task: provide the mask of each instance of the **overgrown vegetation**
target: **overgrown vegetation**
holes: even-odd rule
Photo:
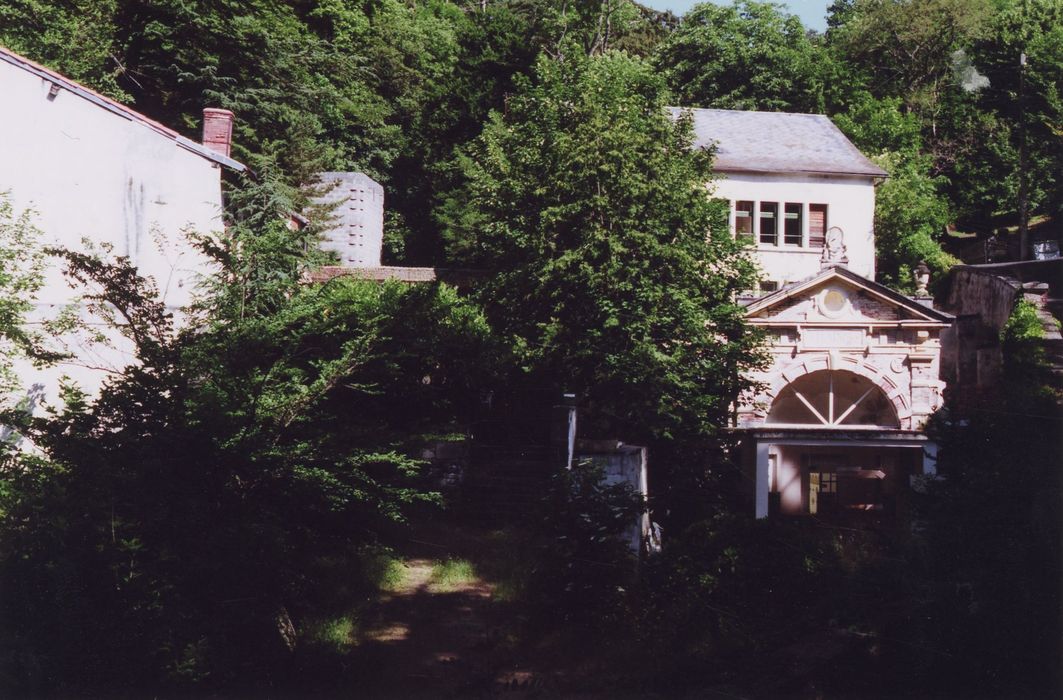
[[[72,386],[63,395],[65,403],[35,417],[9,411],[4,418],[38,449],[27,453],[5,443],[0,562],[5,593],[2,612],[9,645],[19,653],[3,659],[7,674],[31,694],[39,689],[126,689],[134,694],[148,687],[272,683],[283,671],[284,651],[296,643],[294,622],[344,599],[333,576],[322,576],[327,560],[339,558],[350,586],[368,591],[381,575],[359,562],[387,522],[401,520],[409,505],[436,498],[417,476],[416,448],[426,436],[448,432],[478,389],[464,382],[485,376],[486,326],[478,311],[448,289],[338,281],[321,286],[302,286],[297,277],[277,276],[286,266],[287,240],[236,228],[225,245],[224,272],[230,279],[208,301],[209,314],[198,324],[176,330],[150,282],[137,277],[128,260],[103,261],[72,251],[58,251],[70,275],[92,290],[86,301],[115,309],[118,329],[135,345],[138,360],[90,403]]]
[[[876,224],[880,279],[904,290],[919,259],[941,272],[954,261],[940,247],[947,225],[983,231],[1015,222],[1019,144],[1027,139],[1031,213],[1060,217],[1063,152],[1063,4],[1058,0],[837,0],[821,37],[772,4],[698,5],[681,19],[625,2],[236,2],[11,0],[0,7],[0,42],[194,136],[203,105],[237,112],[236,154],[256,175],[228,183],[229,232],[199,241],[219,275],[180,329],[126,259],[101,260],[78,251],[52,251],[136,348],[137,360],[91,401],[73,386],[45,413],[5,412],[3,422],[37,447],[29,452],[4,442],[0,468],[0,688],[25,695],[248,694],[304,672],[291,648],[351,652],[367,594],[399,580],[388,537],[413,509],[439,505],[435,485],[420,475],[420,449],[441,436],[463,433],[479,406],[520,386],[563,386],[581,396],[582,435],[638,441],[651,447],[655,515],[667,526],[666,550],[640,571],[618,537],[641,505],[583,465],[556,477],[534,529],[500,535],[509,553],[499,594],[533,614],[538,625],[636,641],[637,658],[619,653],[617,665],[658,693],[705,687],[767,695],[832,693],[1047,694],[1058,688],[1059,428],[1056,397],[1046,389],[1030,309],[1019,307],[1004,336],[1008,391],[968,415],[938,417],[941,481],[928,485],[917,530],[885,543],[864,534],[747,520],[730,499],[726,436],[719,430],[758,355],[732,296],[753,284],[754,269],[726,232],[726,214],[706,196],[713,154],[691,151],[690,123],[666,116],[664,105],[824,112],[892,176],[878,188]],[[292,233],[277,214],[300,210],[317,171],[358,169],[381,180],[388,192],[388,261],[476,266],[488,274],[467,296],[443,285],[302,284],[307,268],[319,262],[311,229]],[[38,281],[31,222],[0,206],[0,334],[7,349],[50,360],[21,324]],[[809,672],[768,680],[763,670],[805,645],[814,650]],[[461,585],[482,563],[453,558],[434,572],[435,586]]]
[[[925,623],[910,631],[918,640],[941,651],[930,670],[955,684],[948,688],[942,683],[938,692],[1046,697],[1058,694],[1060,687],[1059,583],[1063,574],[1063,542],[1060,537],[1063,436],[1058,383],[1054,382],[1043,351],[1044,330],[1033,304],[1020,300],[1002,332],[1004,374],[998,390],[976,402],[936,415],[930,431],[940,445],[939,470],[945,479],[932,483],[919,511],[925,523],[922,539],[925,549],[915,561],[922,576],[918,600]]]
[[[466,186],[460,153],[481,133],[491,109],[502,111],[519,78],[531,76],[539,57],[596,56],[618,50],[648,61],[666,80],[672,102],[692,106],[811,112],[831,114],[868,154],[885,157],[890,174],[906,183],[893,204],[883,197],[882,226],[895,226],[892,236],[879,237],[890,283],[908,284],[906,270],[924,256],[936,260],[945,222],[985,233],[1016,220],[1019,148],[1023,132],[1027,142],[1031,214],[1060,214],[1058,173],[1063,171],[1063,142],[1060,138],[1063,5],[1059,0],[930,0],[839,0],[830,7],[826,34],[809,33],[797,17],[770,3],[742,0],[729,7],[702,3],[680,18],[620,0],[598,3],[533,1],[403,3],[396,0],[360,3],[182,2],[13,0],[0,9],[0,41],[194,137],[204,105],[231,108],[238,114],[234,154],[258,171],[276,170],[290,186],[306,184],[321,170],[364,170],[384,183],[389,198],[388,251],[394,262],[441,263],[449,259],[446,235],[461,218],[452,201]],[[911,129],[904,143],[863,136],[884,120],[908,119]],[[909,233],[896,216],[910,203],[930,216]],[[1024,71],[1024,94],[1018,95],[1019,71]]]

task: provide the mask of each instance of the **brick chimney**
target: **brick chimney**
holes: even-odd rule
[[[232,111],[216,108],[204,108],[203,113],[202,143],[206,147],[228,157],[230,153],[234,115]]]

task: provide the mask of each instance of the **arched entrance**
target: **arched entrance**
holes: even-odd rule
[[[801,434],[824,433],[847,435],[828,444],[811,440],[806,444],[776,444],[769,450],[769,510],[783,514],[834,515],[869,511],[879,513],[892,512],[905,475],[912,472],[914,453],[854,445],[852,435],[881,435],[880,431],[899,430],[901,426],[896,407],[884,390],[869,377],[843,369],[822,369],[798,376],[778,391],[766,416],[765,429],[781,429]]]
[[[882,389],[866,377],[846,370],[820,370],[798,377],[778,392],[765,421],[769,424],[800,425],[823,427],[844,427],[865,426],[892,429],[900,428],[900,422],[893,404]]]

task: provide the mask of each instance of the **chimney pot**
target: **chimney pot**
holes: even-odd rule
[[[214,108],[204,108],[203,113],[203,121],[202,142],[204,146],[227,157],[230,155],[234,114],[229,110]]]

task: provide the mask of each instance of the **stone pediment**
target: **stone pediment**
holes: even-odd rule
[[[747,318],[752,322],[792,322],[796,324],[824,323],[828,324],[847,323],[857,324],[906,321],[934,325],[951,323],[951,316],[908,298],[886,287],[840,267],[835,267],[823,271],[809,279],[791,284],[769,295],[756,300],[747,306]]]

